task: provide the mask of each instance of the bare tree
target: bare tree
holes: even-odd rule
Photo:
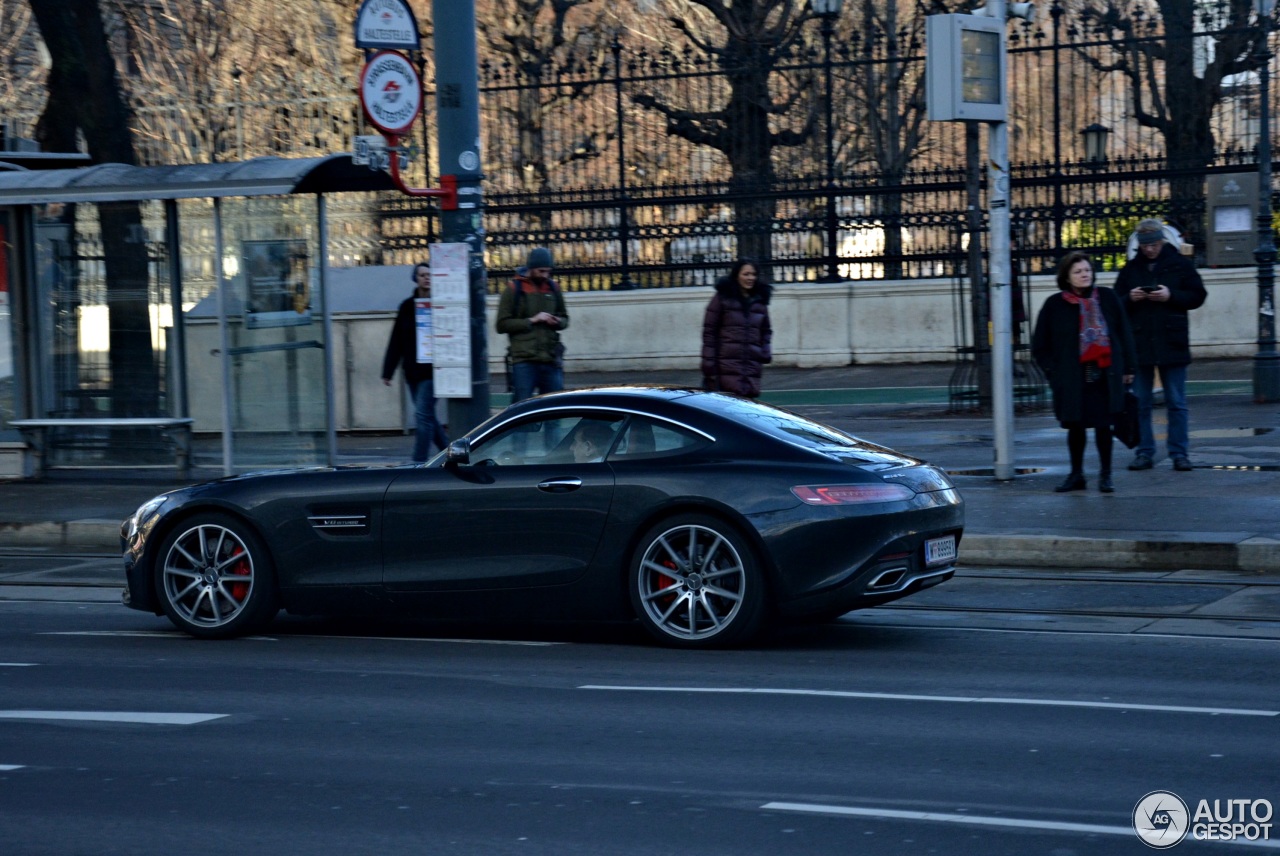
[[[104,0],[122,25],[129,86],[139,119],[139,135],[149,161],[196,162],[287,152],[332,151],[344,148],[355,129],[353,84],[360,56],[349,39],[349,7],[335,0],[277,0],[268,4],[252,0]]]
[[[97,0],[31,0],[31,8],[51,57],[46,105],[37,126],[37,138],[47,151],[76,151],[77,136],[82,134],[94,162],[137,165],[131,129],[132,112],[120,83]],[[148,300],[148,262],[145,245],[134,238],[142,229],[141,210],[136,202],[105,202],[98,205],[106,277],[113,414],[120,416],[155,416],[158,406],[158,372],[152,349]]]
[[[685,39],[722,69],[727,85],[726,101],[721,107],[699,107],[676,103],[656,93],[632,95],[635,102],[666,117],[667,133],[722,152],[729,162],[740,253],[766,263],[772,258],[772,227],[777,204],[768,193],[774,178],[773,152],[776,148],[803,145],[817,128],[816,102],[812,102],[799,128],[784,125],[796,104],[813,90],[812,74],[795,81],[777,81],[779,66],[799,38],[804,24],[812,17],[804,0],[685,0],[690,10],[700,9],[704,15],[676,14],[668,19]]]
[[[48,53],[41,40],[26,0],[0,0],[0,20],[5,24],[0,29],[0,117],[17,126],[19,135],[30,135],[44,98],[44,91],[48,65]]]
[[[1251,25],[1253,0],[1230,0],[1209,4],[1196,0],[1102,0],[1085,6],[1083,14],[1094,22],[1099,32],[1125,39],[1123,47],[1100,52],[1085,49],[1081,54],[1097,70],[1127,77],[1132,114],[1140,125],[1158,130],[1166,142],[1166,166],[1176,173],[1171,180],[1170,206],[1194,244],[1203,244],[1203,170],[1214,159],[1215,141],[1211,123],[1214,110],[1224,96],[1223,78],[1258,69],[1258,44],[1265,30]],[[1158,13],[1163,32],[1161,36],[1151,17]]]
[[[596,88],[599,70],[614,32],[605,25],[604,4],[589,0],[492,0],[479,10],[477,24],[483,43],[480,47],[488,59],[510,69],[519,88],[513,103],[500,103],[497,120],[512,123],[517,130],[515,150],[498,154],[503,167],[513,170],[519,187],[525,192],[544,193],[550,190],[552,170],[573,160],[600,155],[602,142],[587,134],[576,140],[550,144],[546,137],[546,119],[550,113],[571,109],[570,104],[589,98]],[[546,226],[545,216],[533,211],[532,218],[540,228]],[[587,73],[573,73],[575,67]],[[563,80],[560,72],[569,72]]]
[[[904,16],[900,14],[897,0],[857,0],[850,15],[851,53],[855,61],[844,83],[855,109],[846,155],[851,162],[873,164],[882,187],[889,189],[876,195],[875,213],[880,217],[884,231],[885,278],[896,279],[902,275],[903,227],[903,196],[899,189],[910,165],[922,147],[927,136],[924,63],[912,60],[923,53],[926,15],[944,11],[940,2],[917,0]]]

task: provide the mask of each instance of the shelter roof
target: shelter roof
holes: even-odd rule
[[[388,174],[353,164],[349,153],[310,158],[264,157],[234,162],[140,167],[111,163],[73,169],[0,171],[0,205],[204,198],[391,190],[396,188]]]

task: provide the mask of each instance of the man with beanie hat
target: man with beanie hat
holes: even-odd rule
[[[512,377],[512,403],[517,402],[534,394],[563,390],[563,350],[558,332],[568,327],[569,319],[561,291],[551,277],[553,262],[550,250],[539,247],[529,253],[525,267],[519,269],[510,286],[501,292],[497,315],[496,332],[508,335]]]
[[[1130,320],[1137,353],[1137,370],[1134,387],[1139,404],[1140,440],[1130,470],[1146,470],[1154,466],[1155,446],[1152,418],[1154,376],[1157,367],[1164,386],[1168,425],[1166,445],[1175,471],[1190,471],[1188,414],[1185,387],[1188,366],[1191,361],[1188,313],[1202,306],[1208,296],[1203,282],[1191,261],[1168,242],[1164,223],[1153,218],[1139,221],[1136,231],[1138,254],[1126,263],[1117,277],[1114,290],[1124,303]]]

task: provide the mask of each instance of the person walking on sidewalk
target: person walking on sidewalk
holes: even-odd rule
[[[1098,489],[1105,493],[1113,493],[1111,419],[1123,409],[1125,387],[1133,381],[1135,348],[1123,306],[1113,290],[1095,285],[1091,257],[1079,251],[1068,253],[1058,265],[1057,282],[1060,292],[1047,298],[1038,315],[1032,339],[1032,354],[1051,384],[1055,414],[1067,434],[1071,470],[1064,481],[1054,488],[1059,493],[1086,488],[1083,463],[1088,428],[1093,428],[1100,463]]]
[[[569,318],[563,296],[556,282],[551,279],[553,259],[547,248],[536,248],[528,254],[526,266],[518,271],[509,288],[504,289],[500,297],[496,321],[496,332],[509,335],[512,384],[512,404],[530,397],[536,392],[545,393],[563,390],[563,351],[559,333],[569,326]]]
[[[415,435],[412,460],[419,463],[427,461],[432,441],[442,451],[449,442],[436,416],[436,399],[434,395],[433,365],[428,355],[419,354],[418,334],[419,310],[418,301],[428,301],[431,294],[431,277],[429,263],[422,262],[414,266],[411,276],[415,284],[414,292],[399,305],[383,361],[382,377],[384,384],[390,386],[397,366],[400,366],[415,407]],[[421,309],[429,318],[430,309],[428,304]],[[421,356],[427,356],[424,362],[419,360]]]
[[[762,278],[754,262],[739,259],[733,266],[728,276],[720,279],[705,311],[702,335],[701,366],[704,389],[721,391],[756,399],[761,393],[762,366],[772,361],[771,341],[772,331],[768,309],[772,288]]]
[[[1186,397],[1187,368],[1191,361],[1188,313],[1202,306],[1208,296],[1204,284],[1193,264],[1168,241],[1164,225],[1159,220],[1147,219],[1137,224],[1138,254],[1123,267],[1116,281],[1116,293],[1124,303],[1132,328],[1137,351],[1137,374],[1135,389],[1139,404],[1140,441],[1129,470],[1152,469],[1156,449],[1152,421],[1154,375],[1157,369],[1163,383],[1165,405],[1168,419],[1167,450],[1176,471],[1190,471],[1188,416]]]

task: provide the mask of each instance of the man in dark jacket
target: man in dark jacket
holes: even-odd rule
[[[1154,464],[1155,442],[1151,419],[1154,372],[1158,369],[1163,382],[1168,420],[1167,450],[1176,471],[1190,471],[1192,466],[1188,456],[1189,435],[1186,396],[1187,367],[1191,361],[1188,312],[1197,309],[1205,302],[1207,295],[1203,282],[1191,261],[1179,253],[1165,238],[1164,223],[1150,218],[1139,222],[1137,230],[1138,254],[1121,269],[1114,289],[1127,308],[1137,351],[1138,369],[1135,382],[1135,391],[1139,401],[1141,438],[1130,470],[1150,469]]]
[[[539,394],[563,390],[563,355],[558,334],[570,324],[561,290],[551,278],[552,256],[546,248],[536,248],[528,254],[526,267],[518,271],[510,286],[501,292],[496,321],[496,331],[509,336],[512,379],[512,403]]]
[[[412,275],[415,285],[414,293],[400,304],[385,353],[382,376],[385,385],[390,386],[397,366],[401,367],[415,407],[415,439],[412,459],[416,462],[423,462],[427,459],[432,441],[443,450],[448,440],[436,417],[436,400],[434,394],[432,362],[419,362],[417,335],[418,321],[418,300],[430,299],[430,267],[426,262],[415,265]],[[424,306],[424,312],[429,313],[430,309]]]

